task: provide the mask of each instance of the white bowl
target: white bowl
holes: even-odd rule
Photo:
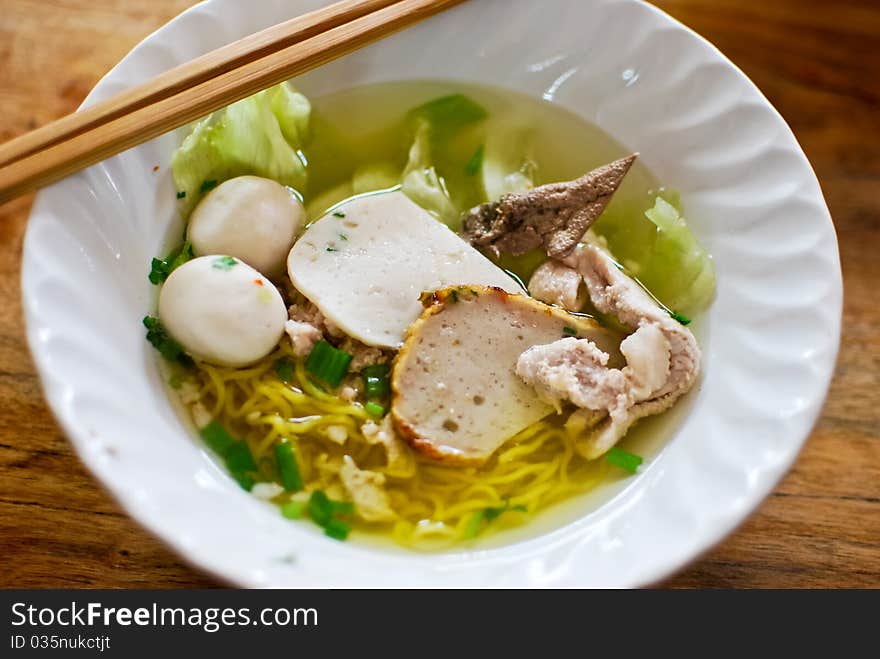
[[[181,133],[163,136],[44,190],[35,201],[25,242],[22,282],[28,337],[51,407],[85,463],[132,516],[194,564],[241,586],[634,586],[658,581],[711,547],[743,521],[790,467],[816,419],[828,386],[839,342],[842,290],[836,236],[815,175],[787,125],[750,81],[709,43],[650,5],[633,0],[471,0],[428,21],[298,79],[297,86],[312,95],[373,81],[434,78],[491,83],[549,99],[595,123],[641,156],[659,178],[680,192],[694,230],[714,256],[718,274],[717,298],[704,323],[706,366],[701,385],[673,436],[637,477],[609,486],[599,507],[583,502],[570,523],[504,546],[426,555],[329,540],[309,525],[288,522],[272,507],[247,495],[227,476],[181,422],[164,392],[140,319],[152,309],[154,292],[145,275],[169,231],[179,229],[168,162]],[[91,103],[234,39],[326,3],[321,0],[211,1],[190,9],[141,43],[97,85],[86,102]]]

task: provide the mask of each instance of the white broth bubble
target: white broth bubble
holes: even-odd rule
[[[230,254],[271,277],[283,272],[287,255],[296,237],[306,222],[306,214],[302,203],[291,190],[272,180],[256,176],[241,176],[224,182],[206,195],[191,215],[188,236],[196,255],[215,254]]]
[[[168,278],[160,292],[158,305],[159,317],[170,335],[193,357],[218,365],[236,367],[249,365],[264,357],[274,349],[282,335],[287,317],[287,309],[277,288],[256,270],[238,259],[225,255],[209,255],[196,258],[178,267]]]

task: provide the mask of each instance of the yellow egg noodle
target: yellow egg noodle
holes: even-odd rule
[[[591,489],[602,480],[608,469],[605,460],[586,461],[575,452],[577,436],[552,417],[536,423],[506,442],[485,466],[466,468],[442,465],[424,458],[404,446],[404,455],[391,466],[383,446],[369,440],[363,431],[364,425],[374,421],[361,404],[347,402],[317,386],[308,376],[303,361],[295,358],[286,340],[275,351],[252,367],[241,369],[199,363],[192,374],[204,405],[233,435],[245,439],[263,475],[273,474],[272,450],[278,441],[291,441],[297,453],[306,491],[320,490],[337,499],[349,499],[339,475],[345,454],[351,456],[359,468],[384,474],[386,492],[396,521],[380,524],[356,520],[355,527],[364,530],[390,530],[394,541],[413,548],[441,547],[465,537],[475,515],[489,507],[510,506],[527,512],[510,511],[492,527],[513,524],[565,497]],[[295,363],[289,383],[281,380],[273,365],[285,357]],[[331,438],[330,427],[344,427],[347,436],[343,444]]]

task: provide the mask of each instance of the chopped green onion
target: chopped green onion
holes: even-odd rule
[[[322,339],[313,348],[306,361],[306,370],[310,373],[333,387],[338,387],[347,371],[353,356],[334,347]]]
[[[342,520],[330,519],[324,526],[325,535],[338,540],[345,540],[351,531],[351,526]]]
[[[484,522],[487,524],[501,516],[504,513],[510,511],[527,512],[527,507],[523,505],[517,505],[511,506],[508,500],[505,500],[504,505],[499,507],[488,507],[475,512],[470,519],[462,534],[462,539],[470,539],[475,537],[480,531]]]
[[[237,442],[217,420],[212,420],[208,425],[201,429],[200,433],[203,439],[210,448],[222,457],[225,456],[226,452]]]
[[[275,444],[275,455],[276,461],[283,487],[288,491],[300,491],[303,487],[303,482],[294,451],[292,445],[288,442]]]
[[[484,145],[480,145],[468,162],[465,167],[465,174],[469,176],[474,176],[479,172],[482,166],[485,147]]]
[[[332,518],[332,508],[330,500],[324,492],[320,490],[316,490],[311,493],[308,503],[308,512],[313,521],[321,526],[326,526],[327,522]]]
[[[563,328],[563,334],[567,336],[576,336],[577,334],[577,329],[572,327],[566,326],[564,327]]]
[[[346,234],[342,233],[339,234],[339,236],[340,240],[344,241],[348,241],[348,237]]]
[[[366,412],[375,418],[382,418],[385,414],[386,410],[385,406],[381,404],[374,401],[368,401],[364,406]]]
[[[170,336],[158,318],[150,316],[146,316],[142,321],[147,330],[146,337],[147,341],[160,353],[162,357],[169,361],[176,362],[188,367],[192,365],[192,358],[184,352],[183,348]]]
[[[245,441],[236,441],[234,445],[226,451],[225,456],[226,466],[234,473],[241,473],[245,472],[256,471],[257,466],[251,453]]]
[[[691,319],[677,312],[670,311],[670,315],[673,319],[686,326],[691,323]]]
[[[606,454],[606,459],[609,463],[632,473],[636,473],[638,468],[643,463],[643,458],[637,455],[628,452],[618,447],[612,447]]]
[[[226,466],[232,476],[239,484],[243,488],[249,491],[255,483],[253,473],[257,471],[257,466],[247,444],[232,437],[224,427],[218,421],[214,420],[202,429],[200,434],[208,446],[223,459]]]
[[[177,195],[177,199],[182,199],[186,197],[186,191],[178,191],[176,197]]]
[[[333,216],[338,218],[342,218],[346,217],[346,214],[345,213],[340,211],[335,211],[337,212],[333,212]]]
[[[229,270],[238,264],[237,259],[231,256],[221,256],[214,259],[212,263],[212,266],[217,269],[225,270]]]
[[[483,510],[473,513],[462,535],[462,539],[472,539],[478,534],[483,522],[484,514]]]
[[[294,379],[294,371],[295,367],[293,361],[288,358],[284,357],[277,360],[274,364],[274,370],[281,381],[288,383]]]
[[[208,192],[214,188],[218,185],[218,180],[204,180],[200,187],[200,193],[204,193]]]
[[[170,274],[178,267],[194,257],[192,246],[187,240],[181,247],[171,251],[164,259],[153,258],[151,262],[151,270],[148,276],[149,280],[152,284],[157,285],[165,281]]]
[[[296,501],[292,501],[281,505],[281,512],[284,517],[288,519],[301,519],[306,507],[305,502]]]
[[[326,250],[328,252],[336,252],[338,251],[335,247],[327,245]]]
[[[312,520],[324,529],[325,534],[336,539],[343,540],[347,537],[351,529],[349,524],[335,517],[339,515],[350,515],[354,513],[354,503],[330,500],[322,490],[316,490],[311,493],[308,503],[308,513]]]
[[[382,399],[390,393],[390,366],[387,364],[374,364],[364,368],[362,372],[364,383],[364,392],[367,399]]]

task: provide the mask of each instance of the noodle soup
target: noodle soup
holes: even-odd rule
[[[268,90],[198,124],[175,155],[173,166],[182,212],[189,222],[184,242],[153,262],[151,281],[161,287],[158,314],[145,319],[149,339],[160,352],[171,391],[242,487],[278,505],[285,518],[318,524],[330,538],[345,539],[352,531],[389,536],[404,547],[431,549],[478,541],[498,529],[524,524],[549,506],[639,469],[633,435],[658,428],[641,418],[662,413],[692,386],[699,372],[699,348],[687,325],[709,303],[715,286],[711,261],[688,230],[677,201],[637,159],[595,127],[551,104],[502,90],[454,83],[405,82],[373,85],[308,100],[288,85]]]

